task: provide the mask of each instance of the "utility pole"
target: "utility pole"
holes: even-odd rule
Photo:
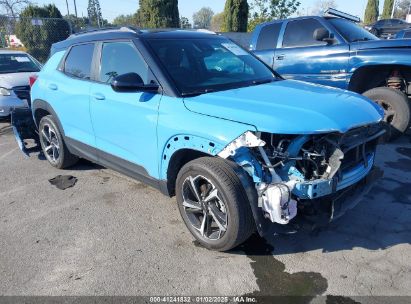
[[[69,7],[68,0],[66,0],[67,12],[68,17],[70,14]]]
[[[78,17],[77,12],[76,0],[74,0],[74,5],[75,13],[76,19]]]

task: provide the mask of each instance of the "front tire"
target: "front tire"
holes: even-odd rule
[[[381,106],[384,110],[384,121],[389,125],[389,129],[390,133],[388,136],[388,140],[392,140],[398,137],[404,133],[408,128],[410,121],[410,107],[408,97],[402,92],[392,88],[383,87],[379,87],[370,90],[364,93],[363,95],[369,98]]]
[[[255,229],[255,226],[250,205],[243,186],[238,176],[227,162],[222,159],[207,157],[197,159],[186,164],[180,171],[177,178],[176,189],[177,201],[180,213],[184,222],[191,233],[201,245],[209,249],[219,251],[227,251],[239,245],[249,238]]]
[[[40,142],[43,153],[50,164],[54,167],[60,169],[64,169],[69,167],[75,164],[79,160],[76,156],[70,153],[65,144],[63,138],[59,129],[54,119],[51,115],[43,117],[40,121],[39,126],[39,132]]]

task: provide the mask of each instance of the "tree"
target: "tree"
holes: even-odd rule
[[[32,3],[28,0],[0,0],[0,7],[3,12],[5,12],[5,14],[14,18],[20,13],[23,8],[31,4]]]
[[[69,23],[61,17],[63,16],[54,4],[50,4],[42,7],[30,5],[21,12],[19,21],[16,24],[16,32],[17,36],[22,42],[29,53],[42,62],[46,61],[52,44],[66,39],[71,33]]]
[[[218,13],[213,16],[211,20],[210,29],[215,32],[219,32],[226,31],[224,25],[224,13]]]
[[[379,12],[379,0],[368,0],[368,1],[365,12],[364,19],[364,23],[368,25],[369,24],[371,24],[377,21],[378,20]]]
[[[120,15],[115,18],[114,19],[112,23],[117,26],[126,26],[128,25],[133,26],[137,25],[137,19],[135,14],[131,14],[125,15],[121,14],[123,15]]]
[[[89,23],[89,21],[88,17],[76,17],[75,15],[71,14],[64,17],[64,19],[65,19],[71,23],[72,28],[73,32],[75,32],[82,31],[86,29]]]
[[[102,15],[101,9],[100,5],[99,0],[89,0],[88,2],[88,6],[87,10],[88,14],[88,18],[90,23],[90,25],[95,26],[102,27],[104,22]]]
[[[398,0],[396,4],[394,13],[394,17],[397,18],[401,19],[405,19],[407,15],[408,14],[410,13],[411,1],[409,0]]]
[[[180,28],[180,23],[178,5],[178,0],[139,0],[139,9],[137,13],[137,17],[140,22],[142,27],[151,28]]]
[[[296,12],[301,4],[299,1],[293,0],[271,0],[270,8],[271,10],[271,17],[273,17],[273,19],[283,19],[287,18]]]
[[[194,27],[195,28],[207,29],[210,28],[212,18],[214,14],[214,13],[211,8],[207,7],[202,7],[198,12],[194,13],[193,17],[193,21]]]
[[[225,4],[224,15],[224,30],[228,32],[246,32],[248,23],[249,6],[246,0],[227,0]]]
[[[321,15],[329,8],[337,8],[338,6],[335,0],[317,0],[315,4],[314,3],[314,7],[312,10],[312,15]]]
[[[183,29],[190,29],[192,28],[192,24],[190,23],[188,18],[184,17],[181,17],[180,20],[180,27]]]
[[[385,0],[384,3],[383,11],[382,15],[382,19],[390,19],[391,17],[392,11],[394,4],[394,0]]]
[[[295,13],[298,9],[301,4],[298,0],[253,0],[251,7],[251,11],[250,18],[248,26],[248,30],[251,31],[260,23],[270,21],[274,19],[284,19]]]

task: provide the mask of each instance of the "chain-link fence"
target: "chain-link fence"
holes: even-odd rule
[[[4,16],[0,16],[0,48],[5,49],[21,50],[27,52],[41,62],[45,62],[49,55],[52,43],[64,40],[71,35],[72,31],[71,23],[64,19],[58,18],[36,18],[18,17],[16,18]]]

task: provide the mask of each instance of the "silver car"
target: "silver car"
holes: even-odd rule
[[[30,106],[30,94],[29,77],[35,73],[40,71],[41,65],[38,61],[28,54],[20,51],[4,50],[0,50],[0,118],[9,116],[12,109],[15,108],[24,108]]]

